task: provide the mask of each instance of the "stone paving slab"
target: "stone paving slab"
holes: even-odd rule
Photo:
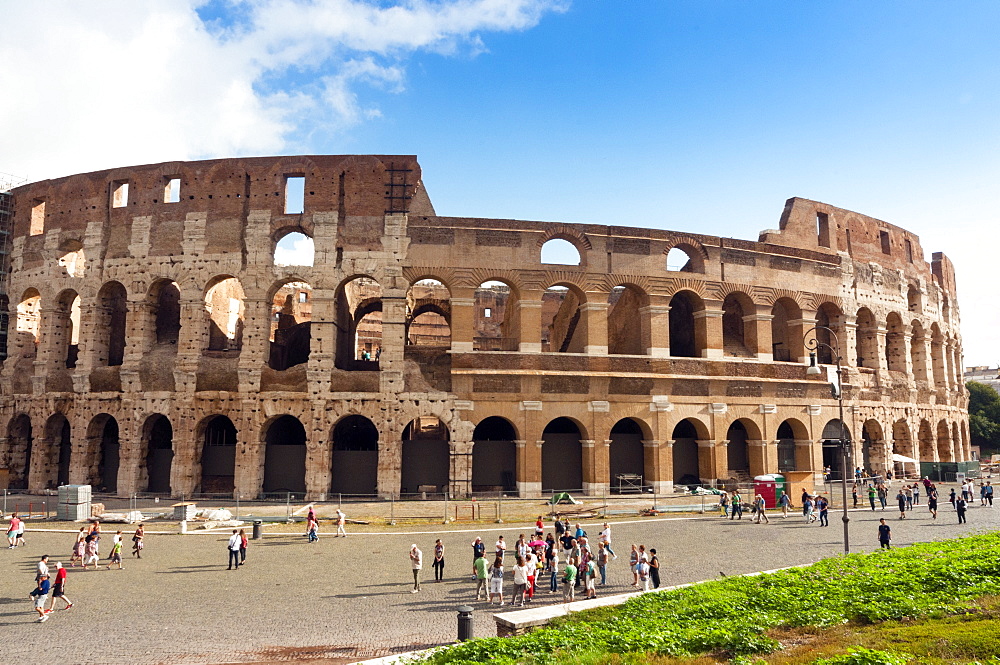
[[[453,527],[437,534],[437,526],[335,538],[323,534],[319,543],[309,544],[297,531],[281,526],[284,536],[270,531],[263,541],[251,541],[246,567],[227,572],[225,544],[228,534],[149,534],[142,561],[126,558],[124,571],[70,569],[67,593],[77,605],[72,610],[56,612],[46,624],[35,623],[27,595],[33,585],[34,563],[43,552],[67,564],[74,537],[70,532],[27,532],[27,546],[0,552],[0,633],[11,635],[4,661],[26,665],[61,662],[119,665],[141,658],[144,665],[298,662],[333,663],[390,655],[450,642],[457,636],[456,606],[470,603],[475,609],[475,631],[478,636],[495,635],[492,607],[472,600],[471,541],[480,533],[490,548],[500,532],[511,548],[519,533],[530,533],[530,525],[491,525],[487,528]],[[810,562],[842,552],[842,527],[835,513],[828,528],[804,524],[800,516],[772,518],[772,525],[758,525],[715,517],[635,519],[614,523],[614,546],[621,558],[609,567],[609,585],[599,590],[600,596],[631,591],[626,555],[631,542],[643,543],[660,551],[662,583],[671,585]],[[916,508],[913,519],[899,521],[894,511],[851,511],[852,550],[875,550],[877,517],[887,516],[897,545],[945,538],[1000,527],[1000,508],[970,508],[968,525],[958,525],[952,509],[946,503],[937,522],[930,519],[925,507]],[[409,593],[412,578],[406,553],[415,541],[425,553],[424,588],[418,595]],[[436,537],[442,538],[446,548],[446,581],[434,582],[430,561]],[[562,595],[543,592],[536,596],[538,604],[556,604]],[[598,523],[583,523],[593,536],[599,529]],[[110,550],[110,534],[102,542],[102,552]]]

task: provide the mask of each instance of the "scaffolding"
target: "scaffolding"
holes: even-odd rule
[[[9,260],[11,245],[14,208],[14,199],[12,191],[15,187],[25,183],[26,179],[0,172],[0,363],[7,357],[8,325],[9,321],[8,306],[8,282],[10,271],[10,264]]]

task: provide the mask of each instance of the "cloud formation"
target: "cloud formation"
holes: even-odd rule
[[[364,99],[365,90],[372,87],[395,92],[405,89],[406,59],[417,51],[473,55],[485,50],[480,33],[529,29],[547,13],[564,9],[560,0],[412,0],[393,5],[355,0],[230,0],[142,3],[125,1],[96,3],[63,2],[9,3],[5,8],[5,38],[0,44],[0,85],[9,100],[0,110],[4,133],[0,139],[1,169],[34,180],[136,163],[309,150],[295,139],[316,127],[332,134],[381,115],[379,109]]]

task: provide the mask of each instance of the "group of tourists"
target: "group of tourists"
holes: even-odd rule
[[[491,604],[522,606],[531,602],[547,580],[549,593],[556,593],[561,585],[564,602],[574,601],[579,590],[585,598],[597,598],[597,587],[607,584],[607,566],[617,557],[611,545],[611,526],[605,522],[596,538],[592,539],[580,524],[571,525],[568,520],[555,520],[552,531],[546,533],[543,518],[539,515],[532,535],[520,534],[514,543],[508,544],[503,535],[498,536],[492,554],[487,558],[487,545],[480,536],[472,542],[472,578],[475,583],[475,600],[486,600]],[[644,545],[632,545],[629,563],[633,578],[632,586],[646,590],[660,586],[659,561],[655,549],[646,549]],[[414,581],[411,594],[421,591],[420,579],[423,562],[423,551],[414,543],[408,552]],[[437,538],[433,552],[434,581],[444,580],[445,550],[441,540]],[[505,582],[509,572],[513,585],[513,592],[505,596]]]

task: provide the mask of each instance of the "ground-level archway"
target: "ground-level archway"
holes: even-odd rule
[[[9,470],[8,485],[10,489],[27,489],[31,462],[32,444],[32,427],[30,417],[25,414],[20,414],[11,419],[8,425],[6,447],[0,460]]]
[[[100,414],[92,420],[88,429],[88,450],[90,474],[86,481],[93,485],[101,492],[116,493],[120,456],[119,426],[116,419],[108,414]]]
[[[472,466],[472,492],[517,491],[516,468],[517,453],[515,440],[517,435],[513,425],[502,417],[492,416],[484,419],[478,424],[473,433]]]
[[[447,427],[436,417],[418,417],[409,423],[404,430],[402,445],[402,459],[400,489],[401,494],[414,494],[425,491],[434,492],[447,492],[450,475],[450,458],[449,435]]]
[[[144,459],[146,475],[145,487],[147,492],[161,494],[171,494],[171,471],[174,454],[173,447],[173,430],[168,418],[159,414],[148,417],[143,429],[146,453]]]
[[[634,490],[637,480],[644,484],[650,479],[644,478],[644,466],[643,431],[638,423],[629,417],[617,422],[612,428],[610,434],[609,459],[609,486],[612,492]]]
[[[821,434],[822,444],[823,466],[830,468],[830,478],[836,480],[844,479],[843,460],[841,445],[841,436],[846,442],[850,451],[850,430],[838,419],[831,419],[824,427]],[[851,477],[852,471],[850,467],[851,461],[850,455],[847,461],[848,467],[846,471],[847,477]]]
[[[361,415],[348,415],[337,422],[333,429],[331,483],[331,492],[336,494],[359,495],[372,495],[377,493],[378,445],[379,433],[372,421]]]
[[[280,493],[305,494],[306,438],[305,429],[298,419],[289,415],[282,415],[268,425],[264,436],[265,452],[262,490],[263,494]]]
[[[236,427],[228,417],[220,415],[211,418],[203,427],[203,442],[201,458],[201,475],[200,492],[205,493],[233,493],[235,489],[235,463],[237,436]]]
[[[702,483],[701,479],[699,461],[699,451],[697,441],[699,436],[695,424],[686,419],[679,422],[674,428],[672,434],[673,445],[672,449],[673,455],[673,481],[675,486],[684,485],[698,485]]]
[[[550,421],[543,430],[541,459],[542,467],[542,492],[558,490],[581,490],[583,486],[581,433],[576,423],[569,418],[561,417]]]

